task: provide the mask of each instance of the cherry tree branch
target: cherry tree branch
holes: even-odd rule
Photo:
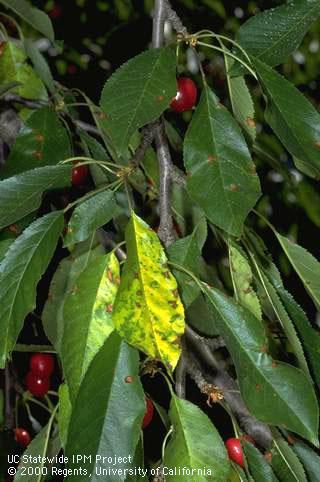
[[[155,130],[155,142],[159,164],[160,184],[159,194],[160,222],[158,233],[159,237],[165,246],[169,246],[175,239],[171,210],[171,171],[172,161],[169,147],[165,132],[163,119],[161,119],[160,125],[157,126]],[[165,0],[155,0],[154,8],[152,44],[154,48],[161,48],[164,42],[164,26],[167,15],[167,9],[168,5]]]

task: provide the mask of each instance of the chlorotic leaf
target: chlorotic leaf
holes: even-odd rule
[[[195,405],[188,401],[180,399],[174,395],[171,402],[169,415],[173,426],[173,435],[165,450],[164,461],[164,465],[166,468],[166,478],[167,482],[183,482],[190,480],[200,482],[214,481],[219,482],[225,482],[228,478],[230,470],[230,464],[224,444],[218,432],[208,417]],[[182,472],[183,467],[189,472]],[[176,472],[177,470],[181,470],[182,473]]]
[[[229,94],[233,112],[235,117],[244,131],[251,139],[254,143],[256,136],[256,132],[255,113],[254,104],[249,90],[245,80],[241,75],[234,77],[229,74],[229,71],[234,63],[231,57],[225,54],[224,58],[226,63]]]
[[[139,354],[134,348],[130,347],[114,331],[92,361],[81,385],[73,410],[69,426],[66,452],[69,462],[67,468],[76,469],[77,465],[76,459],[72,462],[73,455],[81,454],[85,456],[82,474],[74,473],[68,477],[68,482],[99,482],[103,479],[113,482],[122,482],[127,478],[124,469],[134,469],[133,462],[133,457],[140,435],[141,425],[145,409],[144,394],[139,376]],[[132,456],[130,461],[127,459],[114,464],[101,459],[107,455],[122,457]],[[99,472],[102,468],[109,472],[104,474]],[[122,468],[122,475],[118,472]],[[111,472],[115,468],[116,472]]]
[[[42,201],[43,194],[47,191],[68,186],[71,184],[71,168],[68,166],[63,166],[49,166],[36,169],[11,177],[0,182],[0,229],[12,224],[38,209]]]
[[[177,283],[168,268],[167,259],[163,249],[157,236],[147,224],[132,212],[131,219],[126,230],[127,258],[116,299],[114,308],[113,319],[116,328],[126,341],[144,352],[151,357],[158,358],[171,370],[175,368],[181,353],[180,338],[184,332],[184,312],[177,288]]]
[[[42,322],[46,335],[59,354],[61,354],[61,345],[65,324],[63,314],[65,300],[73,291],[76,284],[77,280],[81,273],[94,259],[103,254],[103,249],[101,245],[94,246],[95,238],[93,235],[88,243],[84,243],[86,246],[78,245],[69,257],[63,259],[60,263],[52,279],[49,290],[49,295],[42,314]]]
[[[203,92],[200,101],[187,132],[184,143],[184,162],[188,173],[187,182],[187,187],[189,195],[203,210],[210,221],[230,234],[238,236],[242,233],[243,225],[248,214],[255,204],[260,195],[259,179],[256,174],[254,165],[239,126],[229,112],[217,102],[217,98],[207,86]]]
[[[66,130],[55,112],[50,107],[45,107],[32,113],[21,130],[6,162],[4,169],[1,170],[1,177],[7,177],[38,167],[57,164],[59,162],[70,157],[71,153],[70,141]]]
[[[64,320],[64,328],[61,351],[62,364],[69,388],[71,401],[74,402],[78,389],[91,361],[114,329],[112,318],[113,305],[120,280],[119,275],[119,264],[114,253],[98,257],[92,261],[86,269],[80,274],[72,291],[65,300],[63,316]]]
[[[64,242],[65,247],[85,240],[100,227],[107,223],[112,219],[116,212],[117,207],[113,192],[108,190],[105,190],[91,197],[76,207],[69,222],[66,236]]]
[[[244,254],[237,244],[229,241],[229,248],[230,270],[234,288],[236,300],[243,306],[250,310],[255,315],[257,319],[262,320],[262,315],[259,299],[252,286],[253,282],[253,276],[250,265]]]
[[[174,53],[169,47],[160,49],[151,49],[131,59],[113,74],[108,80],[103,90],[101,100],[101,106],[107,117],[104,124],[109,132],[115,147],[119,155],[123,154],[127,149],[131,137],[138,128],[158,118],[169,105],[177,90],[176,77],[176,58]]]
[[[0,0],[1,3],[6,7],[12,10],[35,29],[41,33],[46,37],[52,42],[54,42],[54,33],[52,24],[50,19],[46,13],[36,8],[31,5],[25,0]]]
[[[17,83],[16,87],[11,91],[23,97],[31,99],[45,100],[45,102],[48,98],[47,92],[43,83],[39,77],[36,74],[32,68],[27,62],[27,58],[23,50],[17,46],[12,42],[6,42],[2,47],[0,58],[0,85],[15,81]]]
[[[267,352],[268,346],[263,326],[250,311],[239,305],[222,293],[203,285],[210,306],[217,314],[216,321],[220,334],[224,339],[234,362],[238,378],[241,393],[250,413],[261,421],[274,425],[285,427],[303,436],[314,444],[318,446],[318,434],[319,410],[313,386],[310,381],[301,370],[282,362],[273,360]]]
[[[46,269],[54,253],[60,235],[63,228],[64,220],[62,212],[53,212],[33,222],[14,242],[0,265],[0,328],[1,332],[0,345],[0,367],[4,368],[7,356],[13,348],[23,324],[26,315],[33,310],[36,304],[36,288],[39,281]]]

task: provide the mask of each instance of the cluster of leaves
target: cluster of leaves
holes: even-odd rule
[[[173,126],[167,121],[166,126],[171,148],[183,156],[186,178],[185,186],[173,185],[172,210],[179,237],[166,251],[151,226],[152,218],[144,214],[148,206],[155,216],[161,182],[156,153],[150,146],[139,166],[130,162],[143,134],[138,130],[159,118],[168,108],[176,92],[177,55],[173,45],[147,51],[128,61],[106,81],[99,105],[94,105],[84,93],[67,90],[54,81],[43,56],[28,39],[22,36],[18,44],[8,37],[1,47],[0,64],[1,96],[11,93],[47,103],[33,112],[24,108],[19,113],[25,122],[0,173],[0,328],[0,365],[3,369],[15,348],[26,317],[37,305],[37,286],[61,242],[68,252],[54,274],[42,316],[43,327],[62,365],[63,382],[59,390],[59,400],[48,422],[27,448],[27,454],[58,453],[62,447],[71,462],[74,454],[86,454],[86,473],[68,476],[68,480],[95,481],[96,455],[136,455],[125,468],[144,467],[141,427],[145,406],[140,370],[145,356],[160,363],[167,375],[171,393],[169,443],[164,443],[162,463],[168,467],[211,468],[214,480],[302,481],[319,479],[319,457],[312,446],[318,447],[319,335],[286,287],[262,239],[250,228],[247,219],[261,195],[259,179],[251,156],[256,140],[253,103],[244,76],[250,74],[259,82],[266,98],[265,120],[285,147],[300,172],[318,181],[320,174],[320,116],[310,102],[274,68],[296,49],[314,19],[320,15],[319,1],[297,0],[257,15],[240,27],[230,52],[223,37],[207,31],[177,39],[179,43],[222,50],[226,60],[229,91],[233,113],[225,108],[203,78],[202,94],[181,145]],[[195,405],[176,396],[170,384],[181,353],[181,339],[187,323],[206,336],[222,335],[232,360],[242,396],[252,416],[273,427],[273,443],[267,458],[251,444],[245,444],[246,470],[230,464],[220,435],[206,415]],[[292,242],[268,224],[316,307],[320,305],[319,262],[304,248]],[[69,188],[73,162],[89,164],[93,187],[63,209],[42,200],[49,191]],[[54,43],[54,31],[46,15],[22,0],[0,1]],[[228,255],[231,288],[207,260],[205,252],[218,242]],[[85,131],[75,107],[81,99],[91,113],[99,139]],[[118,247],[106,253],[100,241],[112,233],[116,242],[125,240],[126,259],[123,268],[117,259]],[[125,472],[109,480],[141,480],[140,476],[126,479]],[[204,38],[216,38],[219,46],[204,43]],[[166,480],[185,480],[185,476],[168,475]],[[24,480],[21,467],[14,480]],[[213,480],[208,476],[197,476],[196,481]]]

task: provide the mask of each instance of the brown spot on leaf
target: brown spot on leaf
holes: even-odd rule
[[[133,382],[134,381],[134,377],[130,375],[128,375],[125,379],[125,383],[129,383],[129,384]]]
[[[2,55],[6,45],[6,42],[0,42],[0,56]]]
[[[177,307],[177,302],[175,301],[169,301],[169,303],[175,310]]]
[[[233,192],[235,192],[239,190],[239,185],[235,184],[237,183],[232,183],[231,185],[230,183],[229,189]]]
[[[40,160],[44,157],[43,156],[42,152],[38,151],[34,151],[36,152],[33,152],[32,156],[33,154],[33,158],[34,157],[39,160]]]
[[[112,304],[108,304],[106,307],[106,311],[109,313],[112,313],[113,309],[113,305]]]
[[[249,287],[243,290],[242,290],[244,294],[248,294],[252,292],[252,289],[249,285]]]
[[[217,156],[211,155],[209,155],[207,160],[208,160],[209,163],[213,163],[217,161]]]
[[[293,444],[297,441],[296,440],[293,436],[289,435],[287,438],[287,440],[290,445],[295,445]]]
[[[261,391],[262,387],[261,384],[257,384],[256,383],[255,388],[257,392]]]
[[[13,224],[9,226],[8,229],[11,233],[18,235],[20,231],[19,230],[16,224]]]
[[[38,142],[43,142],[44,140],[44,136],[41,134],[37,134],[35,138]]]
[[[277,368],[279,366],[277,362],[273,360],[272,363],[272,368]]]
[[[179,294],[178,290],[176,288],[174,291],[173,289],[173,293],[172,291],[174,297],[177,298],[178,298]]]
[[[246,123],[250,128],[254,128],[256,127],[256,123],[254,119],[251,117],[247,117],[246,122]]]
[[[118,277],[115,279],[115,283],[118,285],[120,285],[121,279],[120,281],[120,277]]]
[[[108,270],[107,272],[107,276],[110,282],[113,282],[113,274],[111,270]]]
[[[168,279],[170,278],[170,272],[169,271],[165,271],[164,273],[164,277]]]
[[[315,143],[316,148],[320,149],[320,140],[317,140]]]
[[[272,453],[270,452],[266,452],[264,455],[265,460],[270,463],[271,463],[272,459]]]
[[[105,120],[106,120],[108,116],[107,115],[107,114],[103,112],[99,112],[98,117],[100,118],[98,119]]]
[[[164,96],[162,95],[160,95],[156,97],[157,102],[162,102],[164,100]]]
[[[263,353],[267,353],[268,352],[268,348],[267,345],[263,345],[261,348],[261,352]]]
[[[137,296],[141,297],[143,295],[142,290],[137,290],[136,295],[137,293]]]

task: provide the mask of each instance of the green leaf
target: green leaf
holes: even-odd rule
[[[284,288],[278,287],[278,293],[288,313],[295,325],[301,339],[315,379],[319,388],[320,386],[320,368],[319,364],[320,350],[320,341],[319,332],[312,327],[306,315],[303,310],[289,293]]]
[[[28,171],[19,175],[0,181],[0,229],[9,225],[23,218],[27,215],[37,210],[40,206],[42,201],[43,193],[50,190],[69,186],[71,183],[71,168],[68,166],[52,166],[44,167]]]
[[[103,90],[101,100],[101,106],[107,117],[105,124],[110,133],[114,145],[119,155],[124,154],[128,146],[131,137],[137,129],[158,118],[169,105],[177,90],[176,75],[176,58],[174,52],[168,48],[151,49],[131,59],[113,74],[107,82]]]
[[[31,66],[27,62],[27,58],[24,51],[11,42],[7,42],[5,45],[0,58],[0,84],[3,84],[15,82],[19,84],[12,90],[20,95],[20,96],[31,99],[43,100],[47,100],[48,96],[45,87],[42,82],[37,76]]]
[[[241,439],[241,443],[244,449],[250,472],[253,476],[254,480],[261,482],[278,482],[278,480],[269,464],[265,459],[258,449],[254,447],[251,443],[248,443],[245,439]]]
[[[66,236],[64,240],[64,245],[69,246],[85,240],[100,227],[107,223],[112,219],[116,212],[117,207],[113,192],[108,190],[105,190],[91,197],[76,207],[69,222]]]
[[[13,239],[11,238],[7,238],[9,239],[5,239],[1,241],[0,242],[0,264],[1,262],[5,256],[10,246],[13,242]]]
[[[253,282],[253,276],[249,262],[239,246],[235,243],[229,240],[229,250],[230,270],[235,294],[235,298],[237,302],[248,309],[255,315],[257,319],[261,320],[262,316],[260,304],[258,297],[252,286]]]
[[[129,346],[114,332],[105,343],[92,362],[82,383],[73,410],[69,428],[66,455],[71,461],[72,455],[82,454],[93,458],[87,458],[82,465],[91,475],[75,474],[68,477],[68,482],[100,482],[102,477],[95,472],[101,467],[107,469],[134,468],[133,460],[127,463],[109,464],[100,460],[96,456],[133,456],[139,439],[142,421],[145,410],[144,394],[139,377],[139,356],[137,351]],[[120,482],[125,480],[126,474],[113,475],[111,471],[106,480],[113,482]],[[128,375],[134,379],[131,383],[126,382]],[[72,468],[71,462],[67,467]],[[75,462],[73,468],[77,467]]]
[[[192,234],[184,238],[182,238],[170,245],[167,251],[170,262],[177,264],[187,269],[197,277],[199,274],[199,267],[201,255],[201,250],[200,252],[197,236],[197,229],[196,227]],[[200,294],[200,289],[197,283],[187,274],[174,268],[173,273],[178,282],[179,286],[181,290],[182,298],[185,308],[188,308]]]
[[[52,42],[54,42],[54,33],[51,21],[47,14],[37,8],[32,6],[25,0],[0,0],[3,5],[13,11],[36,30],[40,32]]]
[[[36,305],[36,288],[39,281],[46,269],[53,255],[64,224],[63,212],[53,212],[35,221],[21,234],[11,246],[0,266],[0,328],[1,332],[0,347],[0,367],[4,368],[7,356],[13,348],[23,324],[26,315],[33,310]]]
[[[320,307],[320,279],[319,275],[320,265],[319,261],[304,248],[294,243],[287,238],[274,231],[277,238],[289,260],[298,275],[318,308]]]
[[[274,66],[284,62],[288,56],[297,49],[312,23],[317,19],[320,14],[320,6],[318,0],[291,0],[291,1],[272,9],[263,11],[252,17],[239,28],[236,37],[236,41],[245,49],[247,53],[256,57],[269,65]]]
[[[233,114],[245,132],[249,135],[250,138],[254,143],[256,136],[255,111],[253,101],[245,80],[243,76],[232,77],[229,72],[234,62],[230,56],[226,55],[224,56],[226,64],[227,77],[229,93]]]
[[[280,434],[275,430],[274,445],[271,451],[272,458],[271,459],[271,464],[274,471],[278,477],[281,482],[308,482],[302,465],[295,453],[292,449]]]
[[[301,163],[296,167],[306,174],[310,176],[310,168],[312,168],[313,177],[320,177],[320,115],[314,107],[303,95],[300,91],[273,69],[257,59],[253,58],[254,65],[259,78],[267,97],[267,107],[265,113],[265,118],[268,123],[289,152],[296,158],[303,160],[303,164]]]
[[[156,233],[133,212],[126,230],[127,259],[123,272],[114,307],[113,320],[116,328],[126,341],[144,352],[151,357],[158,358],[171,370],[175,368],[181,352],[180,338],[184,331],[184,312],[177,288],[177,283],[168,268],[166,256]]]
[[[261,421],[274,425],[285,427],[303,436],[314,444],[318,446],[318,406],[312,384],[302,371],[292,366],[282,362],[273,360],[267,352],[268,345],[263,326],[250,311],[238,305],[231,299],[217,290],[211,289],[205,285],[204,289],[211,307],[217,314],[216,320],[220,334],[224,339],[235,365],[242,396],[251,414]]]
[[[208,481],[225,482],[228,477],[230,469],[230,465],[224,444],[218,432],[208,417],[195,405],[188,401],[180,399],[174,395],[171,400],[169,416],[173,425],[173,435],[165,450],[164,465],[167,469],[166,478],[167,482],[184,482],[188,479],[193,481],[202,482]],[[174,475],[175,468],[182,468],[184,467],[195,471],[188,474],[184,473]]]
[[[304,467],[310,481],[315,482],[320,482],[320,458],[318,454],[307,445],[301,441],[295,441],[292,446],[293,451],[297,454]]]
[[[40,51],[35,45],[33,40],[29,39],[24,39],[24,45],[26,53],[31,60],[36,72],[51,93],[55,92],[55,87],[53,78],[48,64],[46,60]]]
[[[258,262],[252,257],[257,275],[262,287],[262,289],[266,296],[278,321],[279,322],[291,345],[293,351],[299,363],[300,367],[308,377],[310,374],[308,366],[300,340],[297,335],[294,324],[283,305],[275,289],[263,271]]]
[[[63,313],[65,300],[73,291],[77,280],[82,271],[97,257],[103,254],[103,249],[101,245],[94,247],[95,238],[93,235],[89,242],[85,243],[85,249],[83,250],[81,245],[68,257],[61,261],[54,275],[50,285],[49,294],[42,315],[42,322],[46,335],[58,353],[61,353],[61,344],[64,328],[64,320]]]
[[[78,389],[91,361],[114,329],[112,317],[113,306],[119,283],[119,264],[115,255],[112,253],[95,258],[84,271],[80,274],[72,291],[65,300],[63,313],[64,323],[64,328],[61,351],[62,364],[68,385],[72,403],[74,402]]]
[[[68,431],[69,424],[72,411],[72,405],[70,399],[69,391],[67,383],[62,383],[59,388],[59,406],[58,419],[59,435],[62,447],[65,449],[67,441]]]
[[[36,111],[30,116],[21,130],[12,149],[4,167],[1,171],[1,177],[6,177],[21,173],[27,170],[38,167],[57,164],[59,162],[70,157],[71,153],[71,148],[69,138],[66,130],[53,109],[46,107]]]
[[[209,220],[230,234],[238,236],[242,233],[243,225],[248,214],[255,204],[260,195],[259,181],[248,149],[239,127],[229,112],[217,102],[217,98],[207,86],[203,92],[200,101],[187,132],[184,143],[184,162],[188,172],[187,187],[190,196],[204,211]]]
[[[24,453],[18,468],[18,471],[14,478],[14,482],[41,482],[43,479],[42,471],[45,473],[44,467],[47,467],[46,458],[54,457],[60,451],[60,447],[57,447],[56,453],[49,453],[50,449],[50,435],[56,409],[55,409],[47,424],[35,437],[28,446]],[[33,460],[37,460],[36,464]]]

